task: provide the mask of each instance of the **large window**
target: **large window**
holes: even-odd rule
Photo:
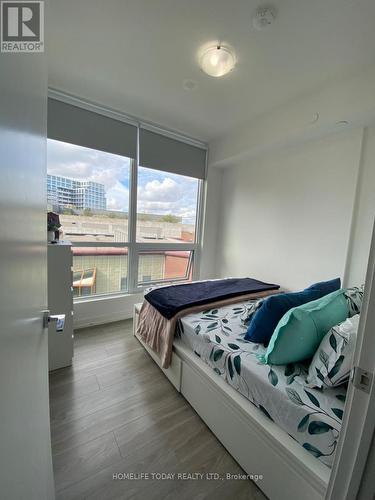
[[[59,213],[65,239],[75,242],[98,242],[103,243],[128,242],[129,186],[131,159],[121,156],[49,139],[47,153],[48,174],[47,179],[47,197],[48,209]]]
[[[151,284],[191,280],[197,255],[198,242],[197,231],[199,215],[200,179],[140,166],[131,158],[65,142],[48,139],[48,156],[47,201],[48,209],[59,213],[62,226],[63,239],[71,241],[73,245],[73,291],[76,298],[107,294],[137,292]]]
[[[93,247],[87,247],[73,246],[73,291],[74,297],[82,297],[91,295],[126,292],[128,288],[128,248],[103,246]]]
[[[138,256],[138,283],[142,285],[150,284],[150,282],[157,283],[175,281],[191,281],[192,277],[192,259],[193,251],[163,250],[152,250],[154,251],[140,252]]]
[[[161,244],[170,243],[195,242],[197,206],[199,183],[197,179],[142,167],[138,167],[137,221],[137,242],[144,242],[152,241]]]

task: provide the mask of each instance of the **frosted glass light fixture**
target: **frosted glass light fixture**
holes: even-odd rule
[[[236,63],[235,55],[231,50],[226,47],[218,45],[210,47],[203,51],[200,58],[200,65],[203,71],[207,74],[214,77],[220,77],[225,75],[231,71],[234,67]]]

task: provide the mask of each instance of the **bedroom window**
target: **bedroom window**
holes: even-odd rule
[[[128,266],[128,248],[119,246],[113,247],[103,246],[91,247],[72,246],[73,258],[73,293],[74,297],[87,297],[87,296],[119,293],[127,290]]]
[[[132,159],[93,149],[49,139],[47,151],[48,166],[47,177],[47,209],[59,213],[63,238],[72,242],[73,260],[73,293],[75,298],[88,296],[127,292],[128,280],[128,247],[124,245],[129,241],[129,185]]]
[[[195,243],[197,207],[199,184],[199,180],[184,176],[142,167],[138,167],[137,217],[137,242],[153,242],[161,244],[172,243]]]
[[[131,159],[117,155],[49,139],[47,153],[48,166],[47,177],[47,203],[49,209],[60,214],[60,220],[65,238],[73,243],[81,242],[100,243],[128,242],[129,184]]]
[[[125,293],[141,290],[151,284],[192,280],[194,256],[197,243],[196,232],[200,190],[200,180],[180,175],[142,167],[136,168],[133,159],[59,141],[48,139],[47,209],[59,213],[63,238],[72,242],[73,260],[73,296],[80,299],[98,295]],[[132,241],[130,231],[129,201],[132,175],[136,178],[137,191],[136,241]],[[131,277],[135,260],[138,278]]]
[[[206,151],[201,145],[144,128],[138,124],[129,122],[106,110],[102,113],[50,98],[48,104],[47,180],[47,209],[59,213],[64,239],[73,242],[73,290],[75,298],[79,300],[98,295],[119,294],[140,292],[151,284],[191,280],[197,277],[200,240],[201,218]]]
[[[192,281],[193,251],[163,250],[162,249],[139,253],[138,265],[138,285],[154,283],[167,283],[175,281]]]
[[[137,198],[135,258],[137,269],[137,276],[136,289],[140,290],[152,284],[192,281],[194,272],[194,258],[199,238],[197,231],[199,215],[199,205],[201,190],[201,180],[168,171],[139,166],[137,170]]]
[[[150,284],[167,283],[178,281],[191,281],[193,272],[193,259],[197,238],[196,232],[200,187],[200,180],[174,173],[142,167],[137,168],[137,218],[136,229],[138,277],[137,282],[137,288],[142,288]]]

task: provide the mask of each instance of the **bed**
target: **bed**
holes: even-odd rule
[[[181,392],[218,438],[247,473],[261,475],[263,479],[257,484],[268,497],[282,500],[293,497],[314,500],[324,498],[339,434],[345,398],[345,389],[339,388],[321,391],[305,388],[306,365],[298,364],[277,367],[261,364],[257,358],[265,350],[262,345],[244,341],[243,337],[246,329],[246,319],[254,301],[247,298],[242,301],[217,307],[209,307],[183,316],[178,319],[176,336],[173,343],[171,362],[168,368],[163,367],[159,357],[137,334],[137,326],[141,305],[136,305],[134,313],[134,333],[177,390]]]
[[[328,466],[332,466],[335,451],[340,430],[346,392],[343,386],[328,388],[323,391],[306,387],[307,366],[296,362],[285,366],[271,366],[260,363],[258,357],[266,351],[264,345],[247,342],[244,337],[247,328],[246,321],[253,301],[247,301],[216,309],[210,309],[197,314],[191,314],[179,320],[177,336],[185,346],[210,367],[216,375],[220,377],[259,408],[266,416],[278,425],[315,457]]]

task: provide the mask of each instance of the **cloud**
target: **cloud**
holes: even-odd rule
[[[130,161],[129,159],[107,153],[60,142],[49,140],[47,149],[48,173],[81,180],[84,179],[103,184],[105,187],[108,209],[115,210],[128,211],[129,197],[129,191],[127,186],[129,185]]]
[[[107,204],[107,208],[110,210],[118,210],[128,212],[129,208],[129,190],[124,185],[117,181],[115,186],[114,186],[106,192]]]
[[[92,176],[92,167],[84,162],[73,162],[69,163],[54,163],[48,166],[48,174],[59,175],[77,179],[86,179]]]
[[[130,160],[124,157],[56,141],[48,140],[47,156],[48,162],[48,173],[81,180],[85,179],[100,183],[105,186],[108,209],[113,210],[129,211],[129,186]],[[165,214],[172,214],[182,217],[183,222],[191,223],[195,222],[198,183],[195,179],[151,169],[139,167],[138,182],[138,202],[137,211],[142,213]]]
[[[193,179],[171,174],[167,174],[151,170],[144,175],[143,170],[139,169],[139,182],[140,186],[138,190],[138,211],[142,213],[167,214],[172,214],[182,217],[183,222],[192,223],[195,221],[196,213],[197,189],[197,181]],[[158,178],[153,180],[149,180],[153,173]]]
[[[175,202],[181,199],[182,194],[182,190],[181,186],[174,180],[166,176],[161,182],[158,180],[154,180],[147,182],[143,188],[141,185],[138,191],[138,196],[140,201],[158,201],[162,200],[168,202]]]

